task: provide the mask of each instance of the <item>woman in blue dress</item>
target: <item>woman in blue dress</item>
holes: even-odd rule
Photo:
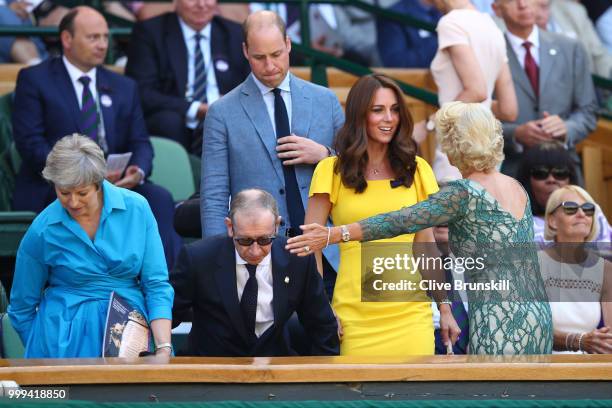
[[[42,176],[54,185],[58,198],[38,215],[23,238],[18,250],[15,273],[8,312],[12,323],[25,345],[25,358],[101,357],[106,317],[110,295],[114,291],[142,313],[150,326],[156,347],[156,354],[169,355],[171,351],[171,311],[174,293],[168,279],[168,273],[157,225],[147,201],[141,196],[129,190],[117,187],[105,180],[106,166],[103,153],[97,144],[87,137],[74,134],[58,141],[47,158]]]

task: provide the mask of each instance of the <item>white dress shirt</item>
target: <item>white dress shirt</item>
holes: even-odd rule
[[[257,337],[261,336],[265,331],[273,325],[274,321],[274,316],[272,303],[273,299],[273,283],[271,259],[271,254],[269,254],[257,265],[256,276],[258,286],[257,307],[256,312],[255,333]],[[247,262],[241,258],[237,251],[235,252],[236,264],[236,276],[238,299],[241,300],[243,291],[249,277],[249,273],[246,267]]]
[[[201,36],[200,45],[203,56],[206,73],[206,98],[209,105],[216,101],[220,96],[215,74],[214,65],[211,55],[211,24],[209,23],[200,32]],[[195,39],[196,31],[191,28],[179,17],[179,21],[187,50],[187,65],[188,71],[186,91],[186,95],[187,100],[191,100],[194,91],[195,71],[194,67],[195,63],[195,49],[196,43]],[[196,128],[199,122],[196,116],[200,103],[199,101],[193,101],[190,106],[186,114],[186,124],[188,128]]]
[[[539,68],[540,63],[539,58],[539,29],[535,24],[531,33],[526,40],[519,37],[507,31],[506,34],[512,48],[517,58],[520,65],[524,70],[524,62],[526,53],[526,49],[522,44],[526,41],[531,42],[530,52]]]
[[[274,96],[273,89],[275,88],[270,88],[262,83],[252,74],[251,74],[255,83],[260,91],[264,100],[271,123],[276,135],[275,120]],[[292,105],[291,98],[290,79],[291,75],[288,73],[284,79],[278,87],[281,91],[281,96],[283,99],[287,112],[289,121],[290,129],[292,128]]]

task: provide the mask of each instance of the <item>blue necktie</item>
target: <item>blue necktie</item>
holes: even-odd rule
[[[206,70],[204,62],[204,59],[200,44],[202,37],[201,33],[196,33],[194,37],[195,39],[195,43],[194,76],[193,101],[197,101],[206,102]]]
[[[82,132],[93,140],[97,142],[98,136],[98,113],[95,101],[89,87],[91,80],[88,76],[84,75],[77,80],[83,84],[83,88],[81,100],[81,104],[80,125]]]
[[[240,305],[245,325],[249,334],[255,336],[255,326],[257,305],[258,289],[258,285],[256,277],[256,273],[257,265],[245,264],[249,274],[249,277],[245,285],[241,298]]]
[[[290,222],[291,226],[294,230],[299,231],[299,226],[304,223],[304,210],[295,172],[295,165],[288,166],[282,165],[285,182],[285,189],[286,199]],[[285,104],[281,94],[281,89],[277,88],[273,90],[274,96],[275,120],[276,134],[277,138],[285,137],[290,135],[290,129],[288,116]]]

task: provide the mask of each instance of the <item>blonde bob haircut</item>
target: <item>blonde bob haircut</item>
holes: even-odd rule
[[[449,102],[444,104],[435,116],[436,133],[437,139],[442,151],[447,155],[451,163],[455,166],[465,175],[475,171],[485,172],[493,169],[503,161],[503,139],[501,123],[495,118],[490,109],[478,103]]]
[[[571,192],[576,194],[587,202],[595,204],[595,212],[592,220],[591,231],[585,239],[586,242],[594,240],[598,233],[598,227],[596,219],[601,210],[590,194],[582,188],[576,185],[567,185],[556,190],[551,194],[546,204],[545,217],[545,223],[544,238],[547,240],[555,240],[556,236],[556,230],[549,226],[549,221],[553,211],[563,203],[562,196],[566,193]]]

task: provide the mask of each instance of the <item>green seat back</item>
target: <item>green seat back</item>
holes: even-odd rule
[[[151,136],[150,139],[153,146],[154,156],[152,173],[149,180],[167,189],[172,195],[175,201],[185,200],[195,192],[194,178],[188,154],[182,145],[169,139],[159,137]]]
[[[7,313],[3,313],[1,321],[2,327],[2,342],[4,353],[4,358],[23,358],[25,350],[20,338],[18,334],[14,329],[10,321],[9,317]]]

